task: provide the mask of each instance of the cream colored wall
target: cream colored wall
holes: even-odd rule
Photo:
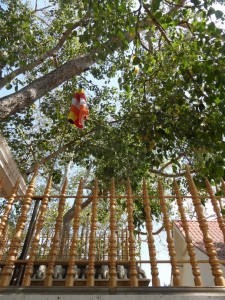
[[[199,266],[204,287],[205,286],[215,286],[214,281],[214,276],[212,275],[211,266],[208,264],[201,263]],[[191,266],[188,264],[184,264],[183,269],[183,278],[182,285],[187,286],[194,286],[194,282],[192,273]],[[208,256],[198,249],[197,248],[195,249],[196,255],[198,260],[208,260]],[[225,266],[221,265],[220,266],[225,277]],[[189,258],[188,254],[186,254],[184,258],[188,260]]]
[[[175,248],[178,260],[189,260],[190,258],[188,254],[187,249],[186,243],[183,236],[178,229],[174,226],[173,227],[173,235],[175,244]],[[182,263],[184,264],[179,264],[179,268],[181,277],[181,285],[184,286],[195,286],[194,281],[194,277],[192,273],[191,265],[186,263]],[[211,267],[209,264],[207,264],[201,263],[203,264],[199,264],[199,266],[203,283],[204,286],[215,286],[214,282],[214,278],[212,274]],[[197,260],[208,260],[208,256],[197,248],[195,248],[195,251]],[[221,265],[220,265],[224,275],[225,277],[225,266]]]
[[[4,137],[0,134],[0,180],[4,177],[2,188],[0,191],[0,196],[9,196],[13,187],[15,184],[17,179],[20,178],[20,184],[18,192],[19,195],[24,195],[26,190],[26,185],[24,180],[11,153],[6,141],[5,141]]]

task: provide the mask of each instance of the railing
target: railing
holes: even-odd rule
[[[0,227],[0,239],[1,243],[0,258],[1,271],[0,286],[5,287],[12,285],[24,286],[52,286],[59,285],[68,287],[75,286],[107,286],[111,287],[122,286],[148,286],[158,287],[164,284],[160,282],[162,275],[159,271],[161,264],[170,264],[171,270],[167,269],[168,275],[171,279],[171,286],[182,286],[181,265],[189,264],[194,286],[204,286],[203,275],[212,276],[215,286],[225,286],[224,273],[225,261],[217,257],[217,249],[209,232],[209,224],[205,209],[202,204],[202,199],[208,199],[211,203],[211,209],[214,213],[222,236],[225,238],[225,222],[222,214],[223,198],[215,196],[214,190],[206,178],[206,193],[202,197],[198,191],[187,167],[187,181],[190,193],[186,196],[182,195],[178,183],[174,181],[172,190],[168,196],[168,186],[165,193],[163,185],[159,178],[157,193],[150,192],[145,179],[143,182],[142,192],[134,196],[128,179],[125,195],[117,194],[114,181],[112,178],[110,192],[106,196],[99,193],[98,182],[96,178],[91,196],[83,195],[83,182],[81,178],[75,199],[75,205],[73,209],[72,227],[64,222],[65,210],[69,203],[73,208],[72,197],[67,195],[67,181],[65,181],[60,195],[51,195],[51,177],[48,181],[43,196],[35,196],[35,183],[37,176],[37,171],[33,176],[23,200],[17,196],[18,181],[7,200],[1,220]],[[199,258],[189,230],[189,222],[187,218],[187,205],[192,206],[201,231],[207,259]],[[159,244],[156,240],[156,235],[153,229],[156,222],[153,216],[153,201],[160,207],[163,224],[166,245],[168,250],[168,260],[158,259],[158,250]],[[178,212],[184,233],[184,246],[188,254],[189,259],[180,259],[179,246],[173,236],[171,212]],[[51,210],[50,203],[53,198],[58,200],[56,217],[52,221],[54,226],[45,226]],[[11,221],[11,215],[18,200],[22,201],[20,212],[14,226]],[[140,211],[143,207],[142,228],[137,226],[137,220],[135,220],[137,202]],[[212,274],[201,274],[201,264],[209,265]],[[83,199],[91,198],[91,208],[82,209]],[[147,245],[147,255],[143,248],[143,244]],[[221,185],[225,193],[225,185],[222,180]],[[172,208],[168,204],[172,202]]]

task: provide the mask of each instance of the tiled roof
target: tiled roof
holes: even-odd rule
[[[217,251],[218,258],[222,260],[225,260],[225,245],[222,231],[221,230],[217,221],[213,220],[214,221],[209,220],[211,221],[207,221],[209,230],[209,234],[212,239]],[[199,225],[198,221],[194,221],[190,220],[192,221],[188,221],[189,231],[191,237],[193,245],[206,254],[206,250],[204,245],[202,232],[199,226]],[[181,220],[178,220],[174,221],[175,224],[184,236],[185,236],[184,230],[183,229]]]

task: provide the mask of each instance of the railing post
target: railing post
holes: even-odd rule
[[[36,169],[28,188],[21,208],[21,214],[18,218],[15,233],[12,239],[5,265],[2,270],[0,280],[0,286],[4,287],[9,286],[13,273],[13,269],[15,261],[16,261],[19,249],[21,242],[23,230],[25,226],[25,224],[27,220],[27,215],[30,209],[32,201],[33,194],[34,192],[36,179],[38,171]]]
[[[205,179],[206,183],[206,188],[208,193],[209,193],[211,200],[214,211],[216,214],[218,223],[221,230],[223,234],[224,241],[225,243],[225,221],[222,216],[220,208],[218,204],[218,202],[214,195],[212,188],[207,178]]]
[[[177,182],[174,179],[174,189],[177,200],[178,207],[181,218],[182,223],[185,234],[185,240],[187,244],[187,247],[188,253],[190,257],[190,261],[192,268],[192,272],[194,276],[195,287],[196,286],[203,286],[200,271],[196,257],[195,250],[194,246],[193,245],[191,237],[189,233],[189,227],[188,222],[185,215],[185,211],[183,206],[182,203],[182,199]]]
[[[177,264],[176,253],[174,243],[171,232],[171,223],[168,215],[166,203],[164,195],[163,187],[160,179],[158,179],[158,189],[160,201],[161,209],[162,207],[163,219],[165,228],[167,236],[167,244],[170,257],[171,266],[172,268],[173,282],[174,286],[180,286],[180,272]]]
[[[66,198],[66,191],[68,182],[67,179],[64,182],[62,189],[61,196],[58,207],[58,214],[56,220],[55,227],[55,231],[54,235],[52,239],[51,248],[49,254],[49,259],[48,266],[46,272],[46,276],[44,282],[44,286],[52,286],[54,270],[55,263],[57,256],[61,230],[63,217],[65,204]]]
[[[112,287],[116,287],[117,285],[116,266],[116,257],[117,253],[116,248],[116,208],[115,191],[115,186],[114,177],[111,182],[110,197],[110,230],[109,249],[109,276],[110,274],[109,282],[109,286]]]
[[[75,266],[75,262],[77,254],[78,233],[79,229],[80,221],[80,217],[82,201],[83,187],[83,179],[81,179],[79,185],[77,193],[76,201],[74,210],[73,233],[70,249],[69,256],[69,262],[66,279],[66,286],[73,286],[74,284]]]
[[[127,183],[127,205],[128,217],[128,221],[129,239],[128,237],[129,245],[130,265],[130,285],[133,286],[138,286],[137,270],[136,259],[136,251],[135,253],[136,248],[134,234],[134,228],[133,209],[133,205],[132,192],[130,184],[130,180],[128,178]]]
[[[189,187],[192,197],[195,210],[201,231],[202,231],[204,244],[205,244],[206,252],[209,258],[209,262],[211,266],[213,277],[214,275],[214,281],[216,286],[225,286],[225,280],[223,276],[223,272],[221,268],[217,257],[217,253],[212,239],[209,234],[209,230],[207,221],[204,215],[203,210],[200,199],[198,195],[198,191],[192,178],[188,166],[186,166],[186,174]]]
[[[143,181],[143,194],[144,204],[144,208],[146,219],[146,225],[147,233],[148,245],[150,260],[151,267],[152,281],[152,286],[156,287],[160,286],[159,271],[158,271],[156,255],[156,251],[153,233],[153,228],[151,214],[151,210],[148,193],[147,186],[145,179]]]
[[[25,270],[24,277],[22,282],[22,286],[30,286],[31,279],[32,273],[33,275],[34,263],[37,254],[39,241],[40,239],[40,233],[42,229],[43,226],[45,213],[46,213],[49,200],[50,193],[52,181],[52,178],[50,177],[47,184],[42,201],[40,208],[40,211],[37,222],[35,234],[31,245],[31,249],[27,264]]]
[[[91,225],[90,240],[89,245],[88,262],[87,281],[87,286],[94,286],[95,272],[95,263],[96,245],[96,237],[97,221],[98,215],[97,217],[98,207],[98,191],[99,193],[98,185],[98,181],[96,177],[93,193],[92,208]]]
[[[5,232],[5,227],[8,220],[9,214],[12,208],[13,203],[17,194],[17,193],[19,186],[19,177],[16,182],[14,187],[13,188],[10,196],[7,202],[3,216],[1,217],[0,228],[0,245],[1,245],[3,237],[2,237],[4,230]],[[2,180],[1,184],[3,182],[4,178],[4,176]]]

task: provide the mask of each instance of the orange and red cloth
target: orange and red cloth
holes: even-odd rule
[[[81,85],[79,88],[75,93],[72,99],[72,103],[70,107],[70,111],[68,117],[68,121],[73,124],[77,127],[80,128],[84,128],[84,121],[88,118],[89,114],[89,112],[86,100],[85,92]]]

